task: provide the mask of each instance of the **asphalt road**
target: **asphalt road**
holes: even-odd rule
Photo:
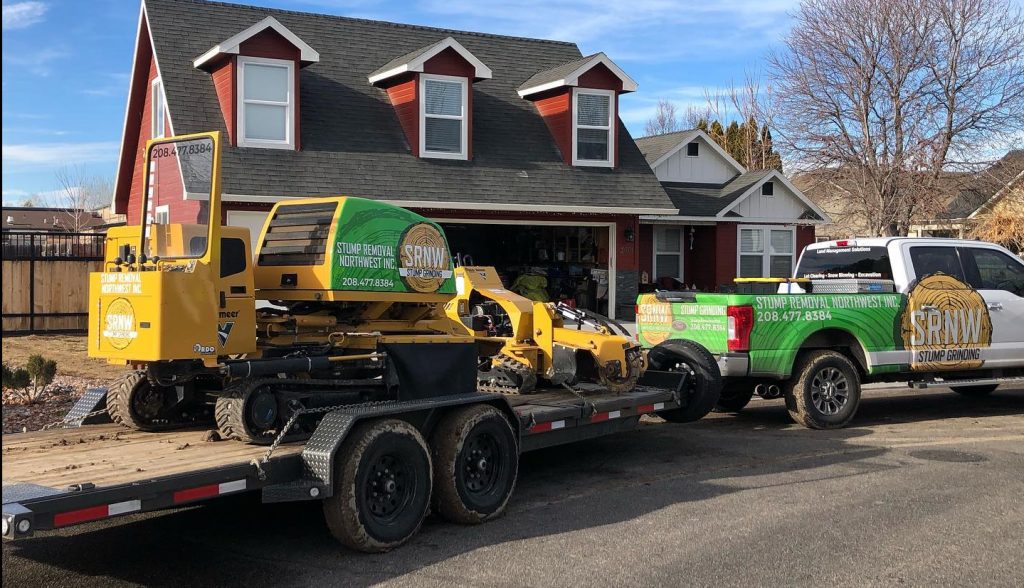
[[[791,425],[781,401],[754,401],[743,415],[713,415],[693,425],[672,425],[653,418],[638,431],[526,455],[517,488],[506,517],[478,527],[461,527],[430,519],[410,544],[392,553],[370,556],[348,552],[333,543],[316,504],[261,505],[250,497],[225,498],[204,506],[79,527],[3,547],[3,586],[226,585],[361,585],[381,582],[408,586],[817,585],[953,585],[1024,586],[1024,390],[1000,390],[988,398],[974,401],[946,391],[910,392],[903,390],[868,391],[853,426],[838,431],[811,431]]]

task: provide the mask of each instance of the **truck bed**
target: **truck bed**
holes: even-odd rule
[[[129,430],[115,423],[74,428],[5,435],[2,440],[3,482],[5,490],[12,482],[33,484],[56,489],[64,489],[72,485],[87,483],[100,487],[130,484],[199,470],[220,468],[232,465],[245,465],[264,454],[267,448],[233,441],[203,441],[210,428],[151,433]],[[274,453],[274,458],[301,453],[302,444],[283,445]]]

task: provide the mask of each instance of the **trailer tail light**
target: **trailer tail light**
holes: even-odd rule
[[[750,347],[750,336],[754,322],[754,312],[752,306],[727,306],[727,347],[729,351],[748,351]]]

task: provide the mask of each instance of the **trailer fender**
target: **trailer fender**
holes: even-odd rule
[[[365,420],[391,416],[415,421],[420,428],[430,428],[437,419],[433,417],[439,412],[452,407],[484,403],[494,405],[508,415],[513,426],[519,428],[520,424],[504,396],[496,393],[472,393],[436,397],[412,401],[384,401],[340,408],[327,414],[321,421],[303,449],[302,458],[306,472],[306,483],[303,488],[304,496],[293,496],[292,499],[320,499],[332,496],[334,491],[336,454],[355,424]],[[420,431],[429,436],[430,430]],[[419,418],[410,419],[411,415]],[[517,430],[517,436],[522,432]]]

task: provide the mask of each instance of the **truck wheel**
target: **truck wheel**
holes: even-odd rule
[[[988,384],[990,385],[967,386],[951,386],[951,389],[955,392],[962,395],[970,397],[983,397],[988,395],[995,391],[998,387],[998,384]]]
[[[689,375],[687,386],[683,391],[685,405],[680,408],[657,412],[666,421],[677,423],[685,423],[698,420],[709,413],[718,402],[722,386],[721,374],[714,356],[704,347],[694,342],[683,340],[670,340],[653,347],[648,354],[649,365],[655,370],[670,371],[686,371]]]
[[[725,384],[722,389],[717,403],[714,408],[715,412],[728,413],[735,413],[741,411],[751,400],[754,394],[754,386],[750,384],[745,383],[743,384]]]
[[[861,393],[859,374],[853,363],[846,356],[834,351],[818,350],[805,352],[798,356],[792,377],[785,385],[785,402],[790,415],[794,421],[809,428],[818,429],[841,428],[852,419],[858,407]]]
[[[436,510],[447,520],[465,524],[476,524],[501,516],[515,487],[518,470],[518,452],[516,435],[508,419],[500,410],[488,405],[476,405],[457,410],[442,421],[431,440],[434,471],[434,486],[433,499]]]
[[[419,529],[429,507],[432,481],[430,456],[424,439],[416,428],[403,420],[387,419],[360,424],[347,438],[337,454],[336,486],[332,496],[324,500],[323,509],[328,528],[335,538],[349,548],[368,553],[388,551],[408,541]]]
[[[173,393],[175,389],[153,385],[148,379],[145,371],[133,371],[125,376],[107,392],[106,402],[109,415],[114,422],[131,429],[145,431],[155,431],[166,427],[167,408],[177,402],[176,398],[168,398],[168,393]]]

